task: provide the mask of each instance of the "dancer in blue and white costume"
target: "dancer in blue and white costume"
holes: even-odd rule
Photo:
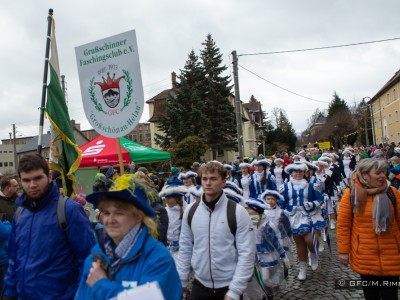
[[[284,160],[281,158],[275,158],[274,161],[274,163],[270,170],[271,174],[275,176],[277,188],[278,191],[280,187],[280,186],[289,179],[288,178],[287,174],[284,172],[284,168],[283,164]]]
[[[259,160],[255,160],[251,163],[256,168],[255,172],[251,175],[251,179],[249,188],[250,192],[250,198],[258,198],[266,189],[273,190],[277,190],[276,181],[274,176],[268,171],[268,167],[272,164],[271,160],[267,159],[261,159]]]
[[[238,187],[239,185],[238,180],[233,177],[232,176],[232,172],[233,166],[228,164],[224,164],[224,167],[227,171],[227,175],[226,179],[227,181],[235,183]]]
[[[275,294],[280,290],[284,289],[286,285],[284,274],[285,265],[289,268],[290,264],[285,251],[281,245],[271,222],[264,213],[267,208],[266,204],[261,200],[257,199],[246,199],[246,208],[252,221],[252,229],[255,235],[257,253],[256,254],[256,267],[261,273],[268,300],[273,299]],[[246,292],[250,299],[264,299],[260,296],[259,287],[254,277],[248,285]]]
[[[289,259],[291,264],[295,263],[293,255],[291,248],[291,239],[293,235],[291,228],[290,222],[288,218],[278,204],[278,200],[284,200],[283,196],[277,191],[270,190],[266,190],[260,197],[266,204],[265,214],[272,227],[276,233],[279,240],[286,253],[286,255]],[[285,269],[285,271],[285,277],[287,274]]]
[[[251,177],[250,170],[251,164],[244,162],[239,164],[239,169],[240,167],[241,174],[238,181],[239,181],[239,186],[243,191],[243,196],[246,200],[247,199],[250,197],[250,189]]]
[[[183,206],[183,197],[187,192],[185,187],[181,185],[176,186],[172,185],[168,185],[170,186],[165,186],[159,194],[159,196],[165,198],[166,202],[166,208],[168,215],[169,220],[168,224],[167,237],[167,247],[175,261],[175,263],[177,262],[179,247],[179,239],[180,235],[182,218],[184,209]]]
[[[183,208],[185,209],[187,205],[188,205],[196,201],[195,197],[192,192],[193,189],[196,189],[196,182],[195,180],[198,175],[196,172],[190,171],[184,171],[179,174],[178,179],[180,179],[183,183],[183,185],[187,190],[186,194],[183,197]]]
[[[317,230],[321,230],[327,225],[321,214],[321,205],[323,198],[319,187],[317,183],[313,184],[308,182],[305,178],[305,173],[308,167],[303,163],[296,163],[286,166],[285,171],[291,176],[289,182],[281,186],[280,193],[285,200],[279,202],[281,207],[289,217],[300,265],[300,271],[298,277],[299,280],[306,280],[308,249],[311,254],[311,268],[315,271],[318,267],[318,260],[316,252],[318,249],[317,235],[313,242],[312,233],[312,226],[316,235]]]

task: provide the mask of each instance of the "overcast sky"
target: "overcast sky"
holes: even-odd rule
[[[257,0],[181,0],[159,1],[49,0],[20,0],[16,1],[3,1],[0,5],[0,22],[2,30],[2,40],[0,50],[2,66],[0,74],[1,94],[0,139],[8,138],[14,123],[17,128],[17,137],[37,135],[39,124],[39,108],[41,100],[48,9],[53,7],[61,74],[66,76],[70,117],[81,123],[82,129],[91,129],[83,110],[74,47],[130,30],[135,28],[138,44],[145,98],[149,99],[164,89],[171,87],[170,74],[183,68],[189,52],[193,49],[198,53],[207,34],[211,33],[223,56],[224,62],[231,73],[231,51],[236,50],[239,55],[266,52],[311,48],[355,43],[400,37],[399,22],[400,0],[350,0],[332,1],[310,0],[281,0],[277,1]],[[312,101],[280,89],[239,67],[240,99],[246,103],[252,94],[261,102],[265,111],[270,113],[275,106],[284,109],[295,130],[299,132],[306,128],[307,120],[316,109],[326,110],[335,90],[350,106],[364,97],[371,97],[399,70],[400,40],[395,41],[342,48],[294,53],[250,56],[239,56],[239,64],[259,76],[277,85],[301,95],[322,102]],[[140,121],[145,122],[150,119],[147,104]]]

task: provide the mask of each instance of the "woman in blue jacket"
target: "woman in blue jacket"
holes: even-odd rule
[[[148,189],[136,181],[133,174],[125,174],[117,179],[108,192],[97,192],[87,196],[87,200],[100,209],[103,215],[103,222],[105,231],[104,238],[92,250],[91,255],[86,259],[82,278],[75,299],[109,299],[117,296],[122,291],[154,281],[158,282],[165,299],[181,299],[181,293],[182,289],[179,277],[173,260],[167,249],[158,241],[151,236],[155,228],[153,218],[155,213],[149,202],[152,197]]]

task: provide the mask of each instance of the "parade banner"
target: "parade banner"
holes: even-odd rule
[[[57,46],[56,41],[54,20],[51,20],[52,24],[51,39],[51,55],[49,63],[50,71],[50,82],[47,88],[47,92],[46,115],[51,124],[51,135],[49,159],[51,170],[58,170],[61,174],[63,184],[64,194],[69,197],[75,198],[76,179],[74,174],[81,162],[81,151],[76,143],[65,98],[60,82],[60,73]]]
[[[144,99],[137,44],[135,30],[126,32],[97,41],[80,46],[75,48],[84,111],[88,120],[94,129],[101,135],[113,138],[121,137],[132,131],[138,123],[142,114],[144,105]]]
[[[326,149],[330,149],[331,146],[329,140],[328,142],[324,142],[318,143],[318,148],[322,150]]]

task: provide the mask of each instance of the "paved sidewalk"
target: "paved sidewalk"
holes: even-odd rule
[[[329,230],[332,250],[332,254],[331,256],[326,242],[324,243],[325,249],[324,251],[320,253],[320,265],[316,271],[312,271],[310,266],[307,271],[307,278],[304,282],[297,279],[299,268],[296,255],[295,256],[296,262],[289,272],[289,275],[287,279],[287,286],[285,290],[277,295],[274,299],[310,299],[314,300],[325,299],[352,299],[359,300],[364,299],[362,290],[361,288],[341,289],[335,289],[335,280],[342,279],[348,280],[353,279],[359,280],[360,278],[358,274],[353,272],[349,266],[345,267],[341,265],[338,259],[337,249],[336,230]],[[293,250],[295,250],[295,246],[293,245]]]

